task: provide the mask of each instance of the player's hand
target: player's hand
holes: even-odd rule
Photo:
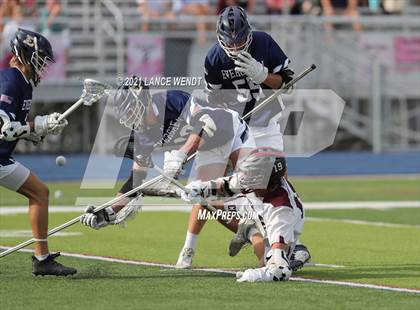
[[[169,152],[169,151],[165,152],[164,157],[164,165],[163,169],[164,171],[168,176],[176,178],[177,177],[181,174],[183,173],[183,166],[187,158],[187,154],[181,151],[177,150],[174,150]]]
[[[60,113],[54,112],[54,113],[47,115],[40,116],[36,116],[34,120],[34,127],[35,133],[41,136],[45,136],[49,134],[56,135],[60,134],[63,130],[68,124],[68,122],[66,119],[59,121],[58,122],[58,118],[62,115]]]
[[[45,137],[41,136],[40,136],[34,132],[31,132],[28,136],[24,138],[24,140],[31,141],[35,146],[42,142]]]
[[[109,224],[113,224],[116,218],[116,214],[115,213],[111,207],[108,207],[102,210],[95,213],[93,212],[95,208],[95,206],[88,206],[85,210],[85,214],[81,216],[80,222],[84,225],[85,225],[94,229],[99,229],[109,225]]]
[[[210,181],[203,182],[204,181],[199,181],[194,181],[190,183],[186,186],[187,191],[182,192],[181,197],[183,200],[192,203],[198,203],[203,199],[208,198],[212,196],[212,185]]]
[[[254,83],[259,84],[263,83],[266,79],[268,75],[268,69],[263,64],[254,59],[248,52],[244,51],[238,54],[238,60],[233,61],[236,65],[235,69],[236,71],[245,73]]]

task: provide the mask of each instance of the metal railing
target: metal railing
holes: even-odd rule
[[[420,95],[416,89],[407,88],[406,81],[386,74],[388,64],[383,62],[374,54],[360,45],[360,37],[366,34],[389,34],[390,38],[395,32],[404,35],[420,36],[420,22],[417,16],[362,16],[358,18],[342,17],[288,16],[250,16],[254,28],[268,31],[281,46],[292,60],[292,66],[298,71],[310,63],[316,63],[319,69],[315,75],[300,83],[299,87],[308,88],[325,88],[332,89],[347,101],[346,108],[341,124],[341,130],[371,146],[375,152],[398,149],[419,149],[420,111]],[[62,20],[68,25],[73,45],[68,51],[67,80],[57,86],[44,85],[41,89],[39,99],[47,101],[51,89],[77,89],[78,77],[89,77],[114,82],[116,75],[125,75],[127,63],[127,36],[140,31],[141,18],[135,10],[117,6],[110,0],[82,1],[84,7],[68,5],[71,16]],[[195,41],[197,34],[195,27],[198,17],[181,15],[171,19],[163,18],[151,21],[151,31],[147,34],[160,36],[168,40],[191,39],[190,57],[200,60],[200,64],[186,69],[192,75],[202,75],[202,62],[207,50],[215,41],[215,29],[216,16],[205,16],[201,19],[207,26],[205,46],[199,46]],[[359,32],[352,30],[352,24],[358,22],[363,30]],[[68,92],[68,96],[63,95],[62,101],[70,101],[72,92]],[[176,61],[178,56],[175,51],[171,51],[171,60]],[[337,27],[326,31],[328,24],[333,24]],[[168,26],[175,24],[175,29]]]

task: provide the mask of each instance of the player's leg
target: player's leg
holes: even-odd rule
[[[179,255],[178,260],[176,264],[177,268],[191,268],[192,264],[192,260],[195,252],[197,240],[200,233],[206,222],[206,220],[199,218],[199,213],[203,212],[204,208],[199,205],[193,205],[188,222],[188,228],[183,247]],[[224,175],[226,168],[226,164],[216,163],[205,165],[200,165],[197,169],[197,179],[205,181],[214,179]]]
[[[266,207],[264,216],[263,216],[266,227],[266,231],[271,250],[271,255],[268,259],[265,267],[253,269],[249,269],[242,273],[238,273],[239,282],[275,281],[288,280],[292,273],[292,269],[290,268],[289,261],[291,250],[296,241],[295,226],[299,220],[292,208],[286,206],[284,207]]]
[[[28,198],[29,202],[29,217],[32,229],[33,236],[36,240],[35,245],[35,254],[32,258],[33,266],[33,273],[36,275],[50,275],[65,276],[73,274],[77,272],[75,268],[66,267],[54,261],[59,255],[58,253],[54,254],[49,253],[47,238],[48,230],[48,201],[49,191],[46,185],[44,184],[33,174],[25,167],[18,163],[16,163],[7,168],[9,171],[4,173],[5,168],[0,171],[0,185],[15,191]]]
[[[34,174],[30,173],[24,184],[16,191],[27,198],[29,202],[29,217],[32,229],[33,237],[37,240],[41,240],[36,242],[34,247],[35,253],[35,257],[39,258],[49,254],[47,239],[48,227],[48,208],[49,192],[48,187],[37,178]]]

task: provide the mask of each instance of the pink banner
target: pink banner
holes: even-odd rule
[[[402,71],[420,71],[420,36],[413,36],[409,37],[403,36],[396,36],[394,39],[394,48],[395,62],[397,70]]]
[[[67,52],[69,46],[69,42],[63,39],[63,36],[59,35],[49,35],[49,40],[52,46],[54,55],[55,63],[51,64],[48,68],[48,70],[44,76],[43,81],[50,83],[61,82],[65,81],[66,77]]]
[[[153,36],[146,34],[133,34],[128,37],[127,54],[128,61],[127,62],[127,75],[136,75],[144,78],[162,76],[164,71],[164,40],[162,36]]]

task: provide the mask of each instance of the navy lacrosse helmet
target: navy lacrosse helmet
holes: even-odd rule
[[[126,85],[124,84],[119,87],[115,94],[113,103],[114,107],[114,111],[119,122],[128,128],[137,131],[144,132],[147,128],[147,119],[146,121],[148,107],[152,104],[152,98],[150,92],[149,87],[145,85],[143,81],[136,77],[132,77],[134,81],[139,81],[131,85]]]
[[[228,6],[220,13],[217,25],[217,38],[220,45],[230,58],[235,58],[242,51],[247,51],[252,41],[252,30],[247,18],[247,14],[243,8],[238,6]]]
[[[38,33],[20,28],[16,32],[14,37],[11,41],[12,52],[23,65],[29,65],[31,69],[31,78],[32,82],[35,86],[39,84],[43,73],[51,62],[55,62],[51,45],[47,38]]]
[[[285,175],[287,168],[286,161],[284,153],[269,147],[261,147],[255,149],[242,160],[238,164],[237,168],[240,178],[240,184],[242,188],[250,190],[262,189],[266,189],[270,191],[277,189],[281,184],[281,178]]]

